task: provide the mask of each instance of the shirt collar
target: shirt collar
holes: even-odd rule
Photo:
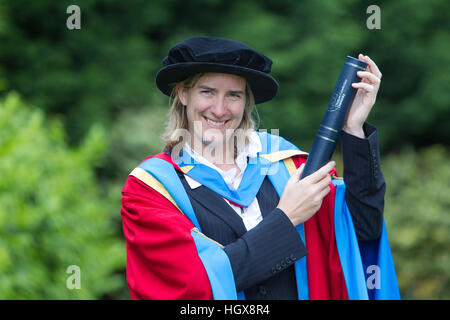
[[[240,174],[236,176],[236,170],[235,168],[225,171],[219,168],[202,156],[195,151],[186,143],[183,148],[183,151],[188,153],[196,162],[207,166],[215,170],[220,173],[229,187],[233,189],[237,188],[236,182],[239,181],[242,177],[247,165],[248,157],[252,158],[257,157],[258,153],[262,151],[262,145],[258,135],[255,131],[251,131],[248,135],[248,142],[243,149],[238,147],[238,155],[236,158],[236,163],[240,170]],[[202,184],[195,180],[190,177],[185,175],[187,177],[186,180],[191,188],[192,189],[199,187]]]

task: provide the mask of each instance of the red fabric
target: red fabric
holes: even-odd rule
[[[171,202],[154,190],[133,176],[129,176],[123,189],[122,205],[121,212],[127,252],[127,280],[132,299],[176,299],[197,300],[213,298],[210,283],[203,265],[199,257],[190,231],[194,226],[190,220],[181,213]]]
[[[324,199],[321,207],[317,213],[304,223],[305,240],[308,253],[306,257],[307,259],[308,282],[309,288],[309,298],[312,300],[348,300],[348,296],[342,269],[337,249],[334,228],[334,204],[336,188],[330,183],[331,191]],[[302,164],[306,162],[306,156],[301,155],[292,158],[297,168]],[[336,175],[336,170],[334,168],[329,174]]]
[[[135,177],[129,176],[122,192],[122,207],[121,211],[127,250],[127,280],[132,299],[184,299],[188,300],[213,299],[211,288],[208,277],[197,252],[194,241],[190,234],[193,224],[166,199],[156,191],[146,185]],[[347,292],[335,240],[334,227],[334,201],[335,189],[333,185],[330,193],[324,200],[322,206],[318,212],[304,224],[306,246],[308,251],[307,264],[310,299],[348,299]],[[307,160],[305,155],[292,157],[297,168]],[[155,156],[173,164],[176,169],[181,170],[168,155],[162,153]]]

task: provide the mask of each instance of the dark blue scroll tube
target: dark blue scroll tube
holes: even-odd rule
[[[347,56],[343,67],[334,90],[317,134],[312,146],[302,174],[302,178],[307,176],[313,173],[327,163],[331,158],[334,151],[339,134],[342,129],[348,111],[355,97],[357,89],[352,87],[352,83],[356,82],[360,82],[360,78],[356,75],[357,71],[365,71],[367,63],[349,56]]]

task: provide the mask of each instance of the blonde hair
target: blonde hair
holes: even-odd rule
[[[171,106],[168,115],[168,120],[165,131],[162,135],[161,139],[165,145],[162,152],[169,152],[174,159],[178,158],[182,149],[183,148],[177,148],[176,154],[171,154],[174,150],[175,146],[179,146],[182,141],[187,142],[183,135],[188,129],[188,121],[186,111],[186,106],[182,104],[178,95],[179,89],[183,87],[188,90],[194,87],[197,82],[205,73],[198,73],[182,81],[175,84],[172,90],[170,98],[171,102]],[[247,133],[256,129],[259,124],[259,117],[256,111],[254,97],[248,82],[247,81],[245,90],[246,94],[246,103],[241,122],[235,130],[234,141],[234,157],[237,156],[238,150],[242,150],[244,146],[248,143]],[[252,118],[254,113],[257,120],[256,121]]]

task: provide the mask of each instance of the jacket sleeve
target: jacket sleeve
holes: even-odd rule
[[[122,192],[122,202],[121,214],[123,222],[123,229],[126,241],[127,259],[127,281],[132,299],[183,299],[187,300],[212,299],[212,292],[208,277],[197,252],[195,244],[190,232],[194,226],[169,200],[133,176],[129,176]]]
[[[225,251],[229,257],[233,272],[237,291],[245,290],[269,278],[290,267],[299,259],[303,257],[307,254],[306,248],[294,226],[286,215],[282,210],[275,208],[256,226],[247,232],[235,241],[225,246]]]
[[[341,144],[343,157],[344,171],[343,175],[346,187],[345,199],[351,214],[358,240],[363,241],[367,241],[377,239],[381,235],[383,218],[384,204],[384,200],[386,185],[380,166],[380,160],[378,138],[377,131],[375,127],[365,122],[363,128],[366,138],[359,138],[342,131],[341,134]]]

